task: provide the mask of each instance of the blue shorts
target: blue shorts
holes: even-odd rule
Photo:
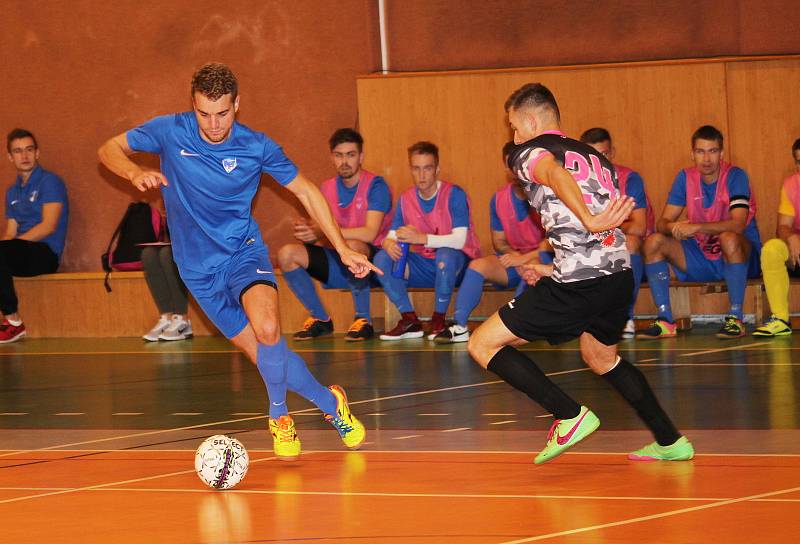
[[[724,281],[724,259],[708,260],[694,239],[680,241],[686,258],[686,273],[673,266],[673,270],[678,281],[692,282]],[[760,276],[760,255],[759,248],[751,247],[748,265],[748,278],[755,278]]]
[[[249,321],[241,304],[241,296],[249,288],[257,284],[266,284],[277,288],[275,275],[266,245],[260,243],[245,248],[234,255],[225,267],[212,274],[205,274],[181,269],[181,276],[189,290],[204,312],[219,330],[229,339],[239,334],[247,325]]]
[[[436,277],[436,260],[425,258],[420,253],[410,252],[407,261],[407,268],[408,278],[407,287],[412,288],[431,288],[435,287]],[[460,251],[455,252],[457,261],[457,265],[456,286],[460,285],[470,260],[464,252]]]

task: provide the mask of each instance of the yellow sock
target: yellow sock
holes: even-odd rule
[[[782,239],[774,238],[766,242],[763,246],[761,256],[761,265],[763,278],[768,299],[772,314],[785,321],[789,322],[789,309],[788,299],[790,282],[786,264],[789,258],[788,246]]]

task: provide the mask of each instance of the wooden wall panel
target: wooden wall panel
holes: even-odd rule
[[[502,106],[511,92],[527,82],[540,81],[552,89],[559,102],[565,131],[575,137],[591,126],[605,126],[613,133],[618,161],[639,170],[644,176],[651,199],[659,213],[675,173],[690,163],[690,135],[701,124],[713,124],[728,134],[725,92],[725,66],[721,63],[693,63],[683,65],[608,66],[571,69],[533,70],[529,72],[440,74],[360,78],[358,84],[360,125],[366,141],[368,167],[386,176],[395,193],[411,185],[406,154],[406,147],[418,139],[431,139],[441,148],[442,179],[456,181],[467,190],[473,201],[473,216],[485,252],[490,249],[488,203],[491,196],[504,182],[500,149],[510,136]]]
[[[792,143],[800,136],[800,116],[797,111],[800,100],[800,60],[729,63],[727,67],[727,85],[731,134],[728,149],[734,161],[748,171],[757,198],[759,227],[764,241],[775,236],[779,195],[781,183],[786,176],[795,171],[791,150]]]

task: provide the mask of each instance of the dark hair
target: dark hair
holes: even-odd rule
[[[502,149],[502,155],[504,159],[513,151],[516,146],[516,145],[513,141],[509,141],[504,144],[504,145]]]
[[[555,115],[557,120],[560,121],[560,112],[555,97],[549,89],[540,83],[530,83],[521,87],[512,93],[505,103],[505,112],[518,109],[522,107],[537,107],[544,106],[551,110]]]
[[[19,128],[15,128],[8,133],[7,138],[7,150],[10,154],[11,150],[11,141],[24,138],[31,138],[33,141],[35,149],[38,149],[38,143],[34,135],[30,131],[23,129]]]
[[[238,86],[237,79],[228,66],[220,63],[207,63],[197,70],[192,77],[191,87],[192,97],[197,91],[214,102],[226,94],[231,94],[232,101],[236,98],[238,93]]]
[[[698,139],[702,139],[710,141],[716,141],[719,145],[720,149],[723,149],[723,135],[718,129],[710,125],[704,125],[697,129],[692,136],[692,148],[694,148],[695,144]]]
[[[438,147],[434,144],[430,142],[426,141],[420,141],[415,143],[408,148],[408,156],[410,161],[412,155],[419,154],[428,154],[433,156],[437,165],[438,165],[439,161],[439,152]]]
[[[607,129],[600,127],[595,127],[585,131],[580,137],[580,141],[587,144],[595,144],[607,141],[611,143],[611,136]]]
[[[329,140],[329,146],[331,151],[337,146],[342,143],[354,143],[358,146],[358,151],[361,152],[363,147],[363,137],[356,130],[349,128],[340,128],[333,133]]]
[[[794,142],[794,143],[792,147],[792,153],[794,154],[795,151],[800,150],[800,138]]]

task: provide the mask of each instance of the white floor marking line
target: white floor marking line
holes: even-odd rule
[[[518,414],[514,413],[484,413],[481,415],[486,416],[515,416]]]
[[[745,348],[766,345],[770,343],[766,342],[757,342],[753,343],[740,345],[723,348],[713,349],[680,354],[679,357],[686,357],[719,352],[741,350]]]
[[[543,415],[538,415],[534,417],[536,418],[551,418],[554,416],[551,414],[541,414]]]
[[[634,361],[638,364],[639,363],[644,363],[658,361],[658,359],[656,358],[651,358],[649,359],[645,359]]]
[[[264,412],[234,412],[236,413],[231,413],[231,415],[236,416],[252,416],[265,415]]]
[[[414,438],[421,437],[424,435],[404,435],[406,436],[394,437],[391,439],[395,440],[404,440]]]
[[[0,454],[0,458],[23,453],[53,450],[88,444],[163,434],[173,432],[225,425],[267,418],[264,415],[247,417],[221,421],[210,422],[194,425],[165,429],[156,430],[82,441],[25,450],[18,450],[7,453]],[[349,402],[350,406],[368,403],[412,397],[437,393],[485,386],[504,383],[501,379],[490,381],[414,392]],[[546,374],[548,376],[554,376],[589,371],[588,367],[555,372]],[[311,412],[318,412],[318,408],[314,407],[290,412],[291,415],[305,414]]]
[[[28,413],[26,412],[2,412],[1,414],[0,412],[0,416],[17,416],[28,415]]]
[[[194,416],[203,415],[203,413],[201,412],[174,412],[176,413],[172,413],[169,415],[176,416]]]
[[[796,487],[777,491],[764,493],[731,499],[722,500],[708,504],[680,509],[613,522],[553,533],[546,534],[533,537],[504,542],[501,544],[520,544],[575,534],[648,521],[688,513],[735,504],[778,495],[800,491],[800,487]]]
[[[135,416],[144,415],[144,413],[142,412],[115,412],[117,413],[112,413],[112,416]]]
[[[503,420],[505,421],[491,422],[488,424],[492,425],[501,425],[513,423],[517,422],[517,420]]]
[[[373,413],[363,414],[366,416],[384,416],[387,414],[383,413],[378,413],[377,412]]]
[[[449,432],[458,432],[472,429],[469,427],[460,427],[462,428],[457,428],[441,430],[440,432],[444,432],[442,433]]]
[[[122,481],[94,485],[68,489],[63,489],[55,491],[0,500],[0,504],[16,502],[32,499],[83,491],[95,490],[110,487],[130,484],[144,481],[186,474],[195,473],[196,470],[192,469],[144,477]],[[277,459],[273,456],[249,461],[251,465],[259,462]],[[204,492],[214,491],[209,488],[205,488]],[[301,455],[308,455],[308,452],[302,452]]]
[[[52,415],[59,416],[76,416],[85,415],[85,412],[58,412],[60,413],[55,413]]]
[[[449,416],[452,414],[448,413],[418,413],[417,416]]]

